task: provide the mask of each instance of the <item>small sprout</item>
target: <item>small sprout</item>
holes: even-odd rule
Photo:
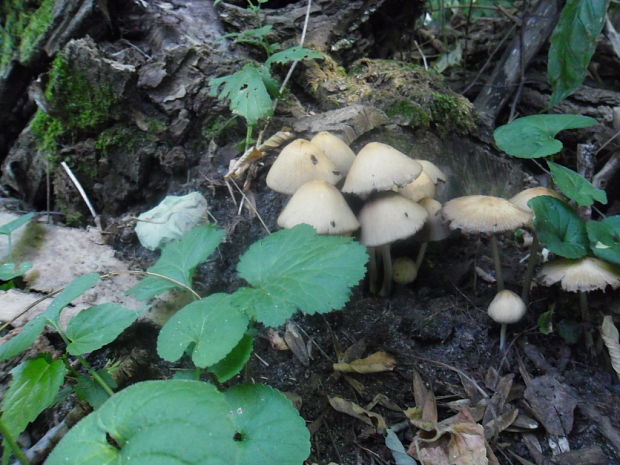
[[[526,312],[526,306],[522,299],[515,293],[509,290],[505,289],[498,292],[489,305],[488,310],[488,315],[496,322],[501,324],[500,339],[500,351],[505,350],[506,330],[508,324],[512,324],[517,322],[523,317]]]

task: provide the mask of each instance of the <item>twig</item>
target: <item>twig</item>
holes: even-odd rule
[[[85,191],[80,183],[64,160],[61,165],[73,183],[80,194],[82,198],[86,204],[94,220],[96,226],[101,232],[101,226],[99,217],[96,212]]]
[[[428,64],[426,57],[424,53],[420,47],[418,42],[416,41],[418,40],[414,40],[414,43],[417,49],[420,54],[423,61],[424,69],[427,70],[429,69]]]
[[[489,396],[479,385],[476,381],[464,372],[457,368],[442,362],[414,355],[413,357],[427,362],[436,364],[445,368],[453,371],[460,375],[464,378],[471,382],[476,389],[482,394],[484,398],[489,398]]]
[[[256,215],[259,220],[261,224],[268,234],[272,234],[270,230],[262,218],[260,214],[253,203],[248,199],[246,195],[243,191],[237,184],[234,179],[230,178],[229,179],[229,180],[237,189],[243,198]]]
[[[611,157],[605,164],[601,170],[593,176],[592,182],[594,186],[600,189],[604,189],[609,181],[615,174],[620,168],[620,151],[616,151]]]

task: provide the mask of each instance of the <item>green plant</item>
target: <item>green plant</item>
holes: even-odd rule
[[[274,103],[273,99],[280,97],[280,83],[272,74],[271,69],[274,64],[283,64],[311,58],[318,59],[323,55],[299,45],[282,50],[279,44],[272,44],[266,39],[272,30],[272,26],[268,25],[238,33],[226,34],[223,38],[233,38],[234,42],[256,45],[263,49],[267,57],[264,63],[251,62],[246,64],[237,72],[210,80],[210,95],[223,100],[229,100],[229,107],[232,112],[244,118],[247,126],[245,149],[249,147],[253,131],[259,120],[269,117],[273,111]],[[249,3],[249,9],[258,15],[260,5],[267,0],[258,0],[258,4]]]
[[[30,222],[34,217],[36,213],[29,213],[14,220],[4,225],[0,226],[0,235],[6,235],[8,240],[8,254],[7,261],[0,266],[0,281],[9,281],[25,274],[32,267],[32,263],[28,262],[16,263],[13,259],[12,234],[16,230]]]
[[[68,375],[92,393],[88,399],[98,408],[70,431],[48,458],[47,465],[70,462],[99,464],[113,462],[162,464],[167,463],[292,464],[300,464],[309,455],[309,435],[302,419],[284,396],[273,388],[259,385],[239,385],[221,393],[214,385],[199,380],[206,372],[220,383],[232,379],[247,363],[253,348],[253,324],[281,325],[298,309],[305,313],[324,313],[343,306],[348,299],[350,290],[364,275],[367,256],[364,248],[350,238],[318,236],[310,226],[302,225],[278,232],[253,244],[241,258],[237,270],[248,285],[231,294],[219,293],[202,298],[191,287],[195,269],[209,257],[224,237],[224,232],[210,226],[199,226],[163,248],[160,259],[146,272],[147,276],[129,292],[138,299],[147,300],[174,288],[189,291],[195,300],[178,311],[161,329],[157,343],[158,354],[167,361],[175,362],[187,353],[195,366],[192,378],[137,383],[115,394],[100,373],[93,370],[83,356],[112,341],[138,317],[139,313],[114,304],[103,304],[86,310],[74,317],[63,332],[58,323],[61,310],[101,278],[95,273],[77,278],[58,295],[47,310],[29,322],[19,334],[0,346],[0,361],[13,357],[30,347],[47,324],[53,327],[65,341],[67,354],[55,361],[45,355],[24,362],[15,369],[9,392],[3,401],[0,425],[5,441],[5,457],[12,451],[24,464],[14,439],[44,409],[50,406]],[[85,377],[69,364],[69,356],[75,356],[91,376]],[[17,415],[24,404],[29,406],[25,414]]]

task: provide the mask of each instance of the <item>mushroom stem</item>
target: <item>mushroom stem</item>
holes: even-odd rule
[[[377,256],[377,251],[376,247],[366,247],[369,255],[368,270],[369,290],[372,295],[377,294],[378,288],[378,282],[377,261],[376,254]]]
[[[579,291],[579,299],[581,315],[584,326],[584,332],[586,344],[586,348],[590,351],[594,351],[594,343],[592,334],[590,331],[590,316],[588,308],[588,304],[587,295],[585,291]]]
[[[415,265],[416,263],[416,269],[420,269],[421,264],[425,256],[426,251],[428,246],[428,242],[423,242],[420,246],[419,250],[417,255]]]
[[[507,329],[507,324],[503,323],[505,324],[501,324],[500,335],[500,339],[499,348],[500,352],[503,352],[505,348],[506,337]]]
[[[498,292],[504,289],[504,281],[502,273],[499,249],[497,238],[495,234],[491,234],[491,245],[492,253],[496,274],[496,278],[497,290]]]
[[[392,282],[392,261],[391,256],[390,245],[389,243],[378,247],[381,254],[383,263],[383,281],[382,286],[378,294],[383,297],[387,297],[391,294]]]
[[[534,233],[532,242],[530,246],[529,257],[525,275],[524,277],[523,286],[522,290],[521,297],[525,304],[528,305],[529,296],[534,269],[538,261],[538,256],[541,249],[537,234]]]

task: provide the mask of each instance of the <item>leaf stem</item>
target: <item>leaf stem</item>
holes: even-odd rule
[[[79,355],[75,357],[89,373],[93,378],[103,389],[110,397],[114,395],[114,391],[110,387],[100,376],[92,367],[86,360],[83,356]]]
[[[9,430],[3,420],[0,416],[0,431],[8,448],[12,451],[18,460],[22,465],[30,465],[29,461],[22,449],[20,448],[12,434]]]
[[[111,272],[101,275],[102,278],[110,278],[108,277],[124,274],[129,274],[146,275],[160,278],[166,280],[175,284],[187,290],[192,294],[195,299],[199,300],[203,298],[190,287],[181,282],[167,276],[160,274],[147,271],[131,270],[125,270],[123,271]]]

